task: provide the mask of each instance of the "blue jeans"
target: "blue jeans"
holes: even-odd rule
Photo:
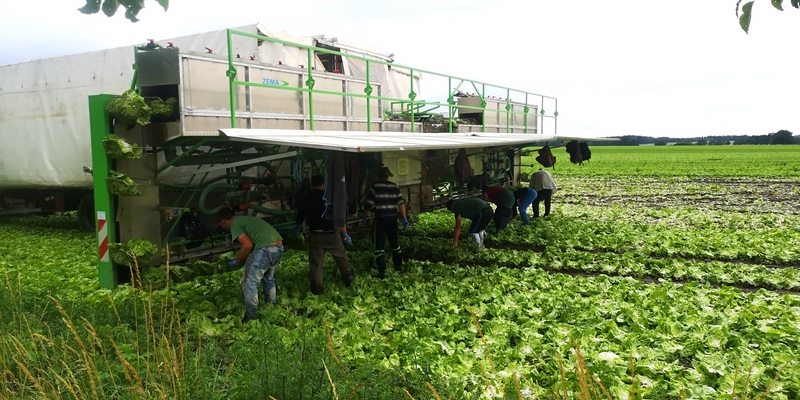
[[[258,318],[257,310],[258,306],[258,289],[259,283],[262,283],[265,296],[267,300],[274,304],[276,303],[276,291],[273,276],[276,268],[284,252],[284,247],[272,245],[260,248],[253,253],[248,259],[245,266],[242,286],[247,318]]]
[[[527,189],[527,193],[519,202],[519,212],[524,225],[528,225],[529,221],[528,217],[527,210],[531,205],[537,197],[537,192],[532,189]]]

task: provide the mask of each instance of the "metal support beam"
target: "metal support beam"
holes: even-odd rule
[[[115,209],[112,195],[107,191],[106,180],[112,167],[111,161],[104,151],[103,138],[112,131],[111,119],[106,109],[108,102],[112,99],[112,95],[98,95],[89,97],[90,132],[94,190],[95,216],[96,220],[98,244],[98,275],[100,288],[115,288],[118,282],[116,272],[110,259],[108,244],[115,243],[117,239],[116,230]]]
[[[278,154],[237,162],[206,167],[180,174],[173,175],[166,173],[162,173],[161,176],[164,179],[168,179],[186,176],[236,167],[246,165],[275,160],[297,156],[297,150],[284,153]],[[172,166],[168,171],[176,167]]]

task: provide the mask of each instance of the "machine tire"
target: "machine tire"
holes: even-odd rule
[[[94,199],[93,195],[86,195],[81,198],[78,208],[77,217],[77,223],[80,231],[91,232],[95,230],[94,205]]]

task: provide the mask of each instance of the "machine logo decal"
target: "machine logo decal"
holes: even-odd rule
[[[270,78],[262,78],[262,84],[264,85],[277,86],[289,86],[289,82]]]

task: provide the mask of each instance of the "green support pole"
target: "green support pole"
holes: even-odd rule
[[[367,75],[366,86],[364,90],[366,97],[367,104],[366,102],[367,120],[367,132],[371,132],[371,103],[370,96],[373,89],[371,85],[370,64],[369,60],[366,63],[366,77]]]
[[[486,126],[486,122],[485,118],[486,116],[485,111],[487,104],[486,100],[485,99],[485,84],[482,84],[481,96],[482,120],[482,132],[486,133],[485,132]]]
[[[314,128],[313,93],[314,94],[313,90],[315,83],[312,74],[312,52],[310,48],[307,51],[307,67],[308,79],[306,83],[309,90],[308,92],[309,96],[309,126],[312,131],[316,128]]]
[[[554,134],[557,134],[557,119],[558,115],[557,106],[557,99],[554,99],[554,107],[556,111],[554,113]]]
[[[448,76],[448,91],[449,95],[448,100],[448,113],[449,117],[448,122],[449,127],[448,129],[449,133],[453,133],[453,107],[455,102],[453,97],[452,78]]]
[[[410,113],[411,133],[414,133],[414,119],[415,115],[414,108],[414,102],[416,95],[414,91],[414,71],[412,68],[410,71],[410,91],[409,95],[410,103]]]
[[[510,90],[507,89],[506,106],[505,108],[506,110],[507,129],[506,132],[509,133],[510,127],[511,112],[512,108],[510,101]]]
[[[524,117],[524,132],[528,134],[528,115],[529,111],[528,100],[528,95],[526,92],[525,97]]]
[[[106,110],[107,103],[112,99],[111,95],[89,96],[90,134],[92,158],[95,212],[98,243],[98,276],[100,288],[114,289],[117,285],[117,276],[110,258],[108,247],[108,243],[116,243],[116,232],[115,211],[113,199],[106,186],[106,180],[112,167],[111,161],[104,151],[103,138],[112,131],[111,120]]]
[[[236,105],[235,86],[234,82],[236,77],[236,70],[233,63],[233,57],[232,34],[230,30],[227,30],[228,59],[228,69],[226,73],[229,79],[230,110],[231,116],[231,128],[236,128]]]
[[[134,70],[133,78],[132,78],[130,90],[135,90],[140,95],[140,91],[138,87],[138,65],[134,62],[133,66],[132,67]],[[136,59],[136,55],[138,54],[138,47],[134,47],[134,59]]]
[[[544,133],[544,117],[545,113],[544,106],[544,98],[542,95],[540,98],[540,103],[542,107],[540,111],[541,118],[541,122],[539,124],[537,129],[539,133]]]

